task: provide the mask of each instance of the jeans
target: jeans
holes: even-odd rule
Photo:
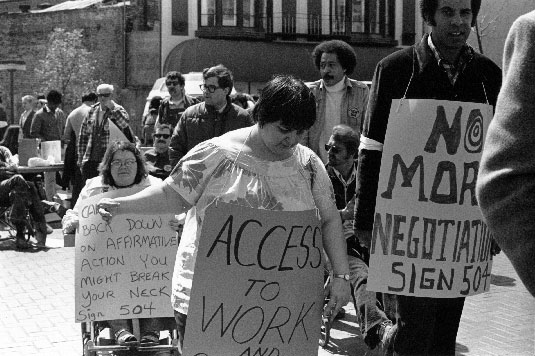
[[[34,184],[25,180],[21,175],[16,174],[11,177],[0,182],[0,206],[8,207],[11,206],[11,220],[17,231],[17,237],[23,237],[25,228],[27,223],[26,208],[32,217],[35,225],[31,227],[40,233],[35,235],[38,242],[45,242],[46,238],[46,222],[42,205]]]
[[[184,336],[186,328],[187,315],[182,313],[178,312],[175,310],[174,312],[177,329],[177,331],[179,339],[179,351],[182,356],[183,353]]]
[[[83,185],[89,179],[96,177],[99,175],[98,167],[100,163],[101,162],[91,161],[88,160],[82,164],[81,171]]]
[[[348,255],[350,274],[350,280],[354,305],[360,320],[360,327],[365,343],[371,346],[368,342],[369,338],[368,331],[377,325],[385,321],[389,320],[382,309],[378,301],[376,292],[367,291],[368,265],[361,259],[351,255]]]
[[[398,328],[394,343],[394,347],[395,355],[402,356],[455,356],[456,337],[464,304],[465,298],[428,298],[397,295],[397,302]]]

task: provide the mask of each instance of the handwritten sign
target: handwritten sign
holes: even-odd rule
[[[372,240],[368,289],[376,291],[413,296],[453,298],[476,294],[489,290],[492,264],[492,257],[490,253],[491,235],[481,217],[475,194],[475,187],[485,134],[492,115],[492,107],[484,104],[430,100],[411,99],[401,101],[393,99],[383,151]]]
[[[314,211],[293,212],[287,211],[282,212],[251,209],[219,202],[216,206],[210,206],[206,212],[201,234],[189,307],[184,349],[184,355],[210,356],[223,355],[249,356],[256,355],[275,356],[279,355],[306,356],[317,354],[323,304],[323,272],[321,227]]]
[[[136,193],[141,188],[131,188],[112,191],[85,199],[79,210],[80,223],[76,234],[75,245],[75,322],[103,320],[157,317],[173,317],[173,311],[170,300],[172,275],[178,242],[177,234],[169,228],[168,222],[174,215],[117,215],[108,225],[99,215],[96,206],[100,199],[107,197],[127,196]]]

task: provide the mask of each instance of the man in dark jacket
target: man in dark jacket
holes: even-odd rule
[[[180,72],[174,71],[167,72],[165,83],[168,89],[170,97],[163,99],[158,108],[158,114],[155,126],[166,124],[171,126],[171,129],[174,130],[182,114],[187,108],[196,104],[200,101],[195,98],[190,96],[185,93],[185,78]]]
[[[221,64],[213,67],[204,69],[203,74],[203,83],[201,87],[203,91],[204,101],[188,108],[182,115],[175,129],[171,140],[169,153],[171,165],[175,166],[178,162],[191,148],[204,141],[221,135],[227,132],[241,128],[251,126],[253,122],[247,111],[231,102],[230,96],[233,86],[233,80],[231,72]]]
[[[470,27],[475,25],[481,2],[476,0],[423,0],[420,5],[423,18],[432,29],[431,35],[425,35],[420,42],[411,47],[392,54],[380,61],[376,68],[360,144],[358,178],[355,207],[355,234],[363,244],[369,246],[372,232],[379,175],[382,153],[392,100],[403,98],[431,99],[495,104],[501,83],[501,69],[489,59],[473,50],[466,42],[471,31]],[[397,295],[398,322],[395,327],[397,331],[393,345],[396,355],[454,355],[456,337],[465,298],[428,298]]]

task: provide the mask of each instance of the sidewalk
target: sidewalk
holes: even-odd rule
[[[0,242],[0,356],[36,355],[82,355],[82,349],[80,325],[73,322],[74,316],[74,248],[64,248],[61,230],[56,230],[48,237],[47,244],[51,249],[44,251],[23,252],[15,251],[13,241]],[[491,289],[489,293],[467,298],[457,340],[457,356],[535,356],[535,301],[524,288],[506,257],[501,253],[495,260],[492,274]],[[361,340],[354,308],[348,303],[346,318],[336,322],[331,333],[331,342],[326,349],[319,348],[319,355],[381,356],[378,350],[369,351]]]

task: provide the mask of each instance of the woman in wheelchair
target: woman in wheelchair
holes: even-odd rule
[[[16,244],[17,248],[24,249],[30,246],[24,235],[27,228],[29,235],[34,235],[38,246],[45,246],[47,231],[47,227],[43,208],[36,188],[34,184],[25,180],[21,175],[14,173],[18,165],[13,161],[11,153],[8,148],[0,145],[0,207],[11,208],[10,220],[16,229]],[[28,211],[31,218],[33,225],[30,221]]]
[[[141,152],[130,142],[117,141],[110,144],[99,167],[100,175],[87,181],[80,193],[77,203],[72,210],[67,211],[62,221],[64,233],[73,233],[79,224],[78,213],[80,202],[89,197],[112,190],[139,186],[145,188],[158,183],[160,179],[149,175]],[[164,318],[148,318],[140,319],[141,341],[133,335],[131,321],[124,319],[108,320],[107,323],[115,337],[118,344],[124,346],[154,346],[159,344],[159,331],[165,329],[161,327]]]

